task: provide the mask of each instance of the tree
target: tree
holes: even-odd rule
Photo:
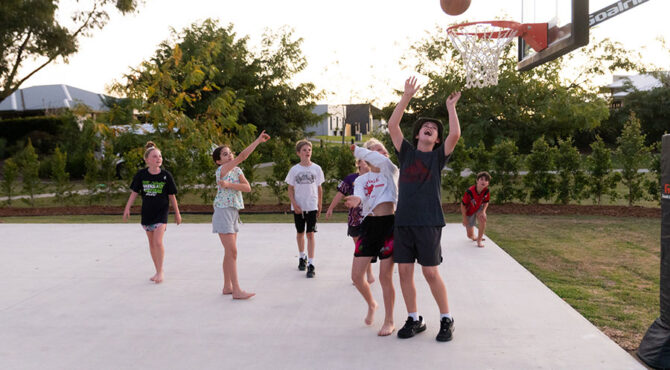
[[[543,136],[550,145],[555,145],[558,139],[576,135],[579,131],[590,132],[609,116],[608,102],[598,94],[598,87],[594,81],[595,77],[608,75],[614,70],[636,68],[635,59],[619,44],[606,40],[592,44],[593,48],[576,50],[573,54],[588,58],[590,65],[580,67],[574,73],[577,77],[569,82],[564,77],[564,59],[573,57],[566,56],[521,73],[516,70],[517,56],[511,43],[502,54],[497,85],[479,89],[469,89],[463,93],[457,108],[463,137],[473,144],[483,141],[487,149],[507,138],[513,140],[521,153],[528,153],[534,141]],[[414,45],[408,59],[417,73],[428,77],[429,81],[410,103],[411,114],[405,114],[406,122],[411,122],[418,116],[433,116],[447,121],[447,114],[444,101],[451,92],[461,90],[464,84],[464,74],[459,55],[441,27]],[[601,54],[608,57],[598,58]]]
[[[516,185],[518,178],[519,164],[520,160],[518,156],[518,148],[512,140],[507,139],[493,146],[492,151],[493,156],[492,167],[492,180],[498,188],[494,195],[494,199],[496,203],[507,203],[519,197],[521,191]]]
[[[70,174],[66,171],[67,159],[67,152],[62,152],[59,146],[57,147],[54,152],[51,164],[51,178],[54,183],[55,187],[54,191],[56,199],[61,205],[63,205],[68,194],[72,189],[70,182]]]
[[[444,172],[442,179],[442,187],[450,198],[457,204],[471,183],[468,178],[462,176],[462,172],[466,169],[467,165],[470,161],[469,153],[465,146],[465,141],[461,138],[457,143],[447,165],[452,170]]]
[[[469,167],[472,173],[469,181],[474,184],[476,180],[476,174],[483,171],[491,171],[492,152],[487,149],[481,140],[478,145],[470,148],[469,153],[470,158]]]
[[[217,139],[213,142],[233,142],[232,138],[241,137],[242,142],[251,143],[257,125],[274,137],[281,137],[293,140],[301,136],[305,127],[319,121],[319,116],[311,112],[316,96],[313,85],[308,83],[294,85],[290,80],[307,66],[300,48],[303,39],[294,39],[292,31],[284,29],[276,33],[269,32],[263,35],[259,52],[250,51],[247,37],[238,37],[231,24],[223,28],[214,20],[208,19],[200,24],[194,24],[180,32],[173,31],[172,40],[162,42],[153,57],[126,76],[126,85],[117,84],[114,89],[134,99],[141,109],[150,112],[147,118],[151,122],[167,122],[169,130],[175,129],[182,135],[185,128],[201,131],[206,139]]]
[[[533,144],[531,152],[526,158],[526,164],[528,168],[528,172],[523,181],[525,185],[529,188],[528,195],[531,203],[538,203],[540,199],[550,200],[555,191],[555,175],[551,172],[554,168],[554,163],[556,154],[556,150],[548,145],[544,137],[540,137]]]
[[[137,5],[137,0],[92,0],[87,2],[88,8],[75,11],[71,16],[74,25],[71,29],[59,23],[55,16],[60,0],[5,0],[0,3],[0,102],[18,89],[24,82],[53,61],[60,57],[67,62],[68,57],[78,52],[78,42],[80,38],[89,35],[92,30],[103,28],[109,19],[109,13],[114,7],[124,15],[134,11]],[[27,60],[37,60],[38,66],[31,71],[23,73],[22,68]]]
[[[86,170],[84,178],[84,182],[88,191],[88,196],[87,198],[90,205],[96,197],[99,190],[99,182],[98,180],[100,172],[98,159],[97,160],[93,151],[88,151],[85,156],[85,168]]]
[[[40,188],[39,169],[39,159],[30,139],[20,155],[20,166],[22,177],[22,183],[23,189],[30,197],[29,204],[34,207],[35,205],[34,196]]]
[[[613,172],[613,166],[611,156],[611,152],[606,146],[601,138],[598,135],[595,142],[591,144],[591,148],[592,152],[587,159],[587,168],[590,175],[587,186],[590,197],[592,197],[594,203],[600,205],[602,201],[602,195],[608,195],[613,201],[617,198],[616,186],[622,177],[619,173]]]
[[[586,184],[586,178],[581,167],[581,157],[579,152],[573,143],[573,139],[571,137],[564,140],[559,139],[558,144],[558,150],[556,154],[555,166],[557,171],[556,194],[556,202],[563,204],[567,204],[572,200],[580,201]]]
[[[617,140],[618,147],[616,151],[622,165],[622,182],[628,189],[628,205],[632,206],[634,202],[644,197],[644,191],[643,187],[644,181],[644,174],[637,172],[644,166],[644,162],[648,159],[649,148],[644,145],[645,139],[645,135],[641,134],[640,121],[636,118],[635,114],[631,114],[630,119],[625,126],[620,137]]]
[[[287,192],[288,186],[284,181],[292,165],[291,163],[291,159],[296,157],[294,148],[291,144],[277,140],[272,140],[270,145],[274,154],[274,164],[271,175],[267,179],[267,183],[272,191],[273,195],[277,198],[278,204],[282,204],[282,202],[288,200]]]
[[[14,160],[9,158],[4,161],[3,170],[3,174],[2,189],[4,194],[7,198],[7,205],[11,205],[12,197],[15,183],[18,177],[19,168]]]

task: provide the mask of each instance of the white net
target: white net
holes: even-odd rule
[[[479,88],[488,86],[497,85],[498,81],[499,58],[506,45],[519,34],[518,29],[486,22],[474,23],[450,27],[447,31],[449,37],[455,47],[460,53],[466,73],[466,88]]]

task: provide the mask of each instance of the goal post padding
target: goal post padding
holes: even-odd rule
[[[660,275],[660,316],[651,325],[642,340],[637,352],[638,356],[648,365],[654,368],[670,368],[670,134],[665,134],[662,139],[661,166],[661,182],[660,186],[661,198],[661,227],[660,244],[661,248]]]

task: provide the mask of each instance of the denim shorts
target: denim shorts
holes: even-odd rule
[[[162,223],[154,223],[156,224],[145,225],[141,225],[144,230],[148,232],[154,231],[162,225],[165,225]]]

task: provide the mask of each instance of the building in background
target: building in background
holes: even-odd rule
[[[322,120],[306,129],[311,135],[318,136],[355,136],[371,134],[375,130],[386,130],[386,122],[381,116],[381,110],[368,103],[363,104],[353,104],[337,105],[323,104],[315,106],[312,112],[322,116]]]
[[[626,96],[633,91],[648,91],[658,87],[662,87],[662,83],[659,78],[652,74],[642,74],[629,76],[619,75],[614,75],[612,83],[604,87],[603,90],[609,94],[611,99],[610,104],[610,109],[617,109],[622,107]],[[669,73],[667,72],[659,72],[662,73]]]
[[[54,113],[60,113],[65,110],[71,110],[75,108],[79,105],[83,105],[93,116],[97,113],[105,112],[109,110],[106,102],[113,98],[109,96],[92,92],[67,85],[61,84],[57,85],[43,85],[19,89],[3,100],[0,104],[0,119],[5,118],[12,118],[36,116],[42,116]]]

